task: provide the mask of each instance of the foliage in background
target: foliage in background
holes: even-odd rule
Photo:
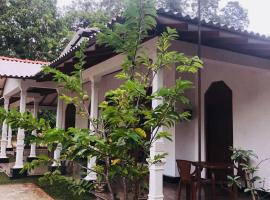
[[[14,127],[22,127],[28,132],[35,129],[40,133],[35,141],[39,144],[46,144],[51,152],[59,142],[63,147],[60,160],[55,161],[59,163],[66,160],[74,162],[80,165],[89,172],[94,172],[98,174],[97,182],[89,185],[84,181],[75,181],[56,174],[47,173],[45,177],[52,182],[57,181],[68,183],[71,190],[81,193],[85,192],[89,187],[96,188],[102,183],[106,183],[112,200],[116,199],[115,181],[117,181],[123,194],[123,199],[132,199],[137,200],[145,190],[145,186],[148,182],[149,166],[161,162],[167,154],[163,153],[150,157],[149,152],[154,142],[160,139],[170,139],[170,133],[163,130],[161,132],[161,127],[171,127],[177,122],[188,120],[189,113],[180,111],[175,108],[175,104],[189,104],[189,100],[185,95],[186,91],[193,88],[193,83],[181,78],[181,73],[196,73],[198,69],[202,67],[202,63],[198,57],[187,57],[182,53],[170,50],[171,42],[178,38],[177,32],[173,29],[168,28],[166,32],[162,33],[156,43],[157,49],[156,59],[150,56],[148,49],[142,48],[141,44],[148,36],[148,32],[156,27],[156,9],[153,0],[129,0],[123,13],[124,23],[114,23],[111,29],[104,26],[100,26],[101,31],[97,37],[98,44],[111,47],[118,53],[123,53],[126,57],[121,66],[123,70],[114,77],[123,81],[119,87],[106,93],[105,100],[99,106],[100,114],[97,119],[91,119],[88,110],[88,94],[83,88],[82,73],[86,57],[84,53],[87,45],[83,43],[81,49],[75,54],[79,61],[74,67],[75,69],[69,76],[56,69],[46,67],[43,72],[53,74],[55,80],[64,89],[61,97],[66,104],[73,103],[76,107],[77,113],[89,119],[91,129],[70,128],[66,130],[54,128],[45,120],[41,118],[37,120],[27,113],[21,114],[16,111],[7,112],[0,108],[0,120],[5,120]],[[176,70],[180,76],[175,82],[174,86],[161,88],[157,91],[152,92],[152,81],[161,70]],[[25,166],[27,170],[52,160],[53,159],[42,157]],[[98,160],[96,167],[90,169],[80,164],[82,160],[89,159],[94,157]],[[160,104],[154,108],[150,106],[152,101],[160,100]],[[77,94],[71,97],[65,94]]]
[[[269,158],[262,160],[258,162],[258,156],[251,150],[244,150],[240,148],[231,148],[232,154],[231,159],[234,163],[238,173],[236,176],[232,177],[233,176],[228,176],[230,186],[234,184],[237,185],[240,189],[244,189],[244,191],[251,194],[251,196],[252,200],[259,200],[268,199],[269,197],[269,190],[265,188],[264,183],[266,182],[262,178],[257,175],[259,171],[260,167],[264,162],[269,160]],[[257,164],[253,164],[256,160]]]
[[[209,20],[213,22],[216,22],[237,28],[242,29],[247,29],[249,24],[248,11],[244,8],[238,2],[234,0],[228,1],[226,5],[222,7],[220,5],[220,0],[201,0],[201,11],[202,19]],[[171,9],[179,12],[185,15],[189,15],[192,17],[197,17],[198,4],[198,0],[159,0],[158,3],[158,7]]]
[[[249,24],[249,20],[248,13],[247,9],[245,9],[241,6],[239,2],[235,1],[231,1],[227,3],[227,5],[220,10],[220,21],[217,21],[223,24],[226,24],[233,27],[238,28],[242,30],[247,29]]]
[[[58,57],[67,43],[73,33],[80,28],[85,28],[90,27],[97,23],[107,23],[114,17],[122,13],[125,8],[125,0],[79,0],[73,1],[71,5],[66,6],[64,10],[57,9],[56,4],[56,0],[0,0],[0,55],[39,60],[45,60],[50,61]],[[220,0],[201,0],[202,4],[202,18],[211,21],[229,25],[242,29],[247,28],[249,23],[247,10],[242,7],[237,1],[230,1],[223,7],[219,7]],[[167,8],[180,12],[185,15],[187,14],[193,17],[197,16],[197,0],[159,0],[156,7]]]
[[[56,4],[56,0],[9,0],[8,3],[2,2],[0,12],[0,55],[37,60],[51,60],[56,58],[60,53],[68,41],[69,37],[68,38],[69,31],[66,24],[60,17],[57,11]]]
[[[114,17],[122,12],[124,8],[124,1],[122,0],[77,0],[75,1],[73,0],[71,4],[71,5],[66,6],[63,13],[63,17],[67,22],[69,26],[70,30],[75,30],[75,31],[79,28],[84,28],[93,26],[93,24],[100,23],[108,23],[112,17]]]
[[[73,1],[71,5],[67,6],[63,14],[72,30],[89,27],[96,23],[106,23],[110,21],[110,19],[120,14],[124,9],[124,0],[81,0],[77,1]],[[248,28],[249,22],[248,13],[247,9],[243,8],[236,0],[228,1],[222,8],[220,5],[220,0],[201,0],[201,9],[202,19],[208,20],[235,27],[235,28],[244,29]],[[170,9],[181,13],[184,15],[189,15],[192,17],[196,17],[198,8],[197,4],[197,0],[157,0],[157,7],[159,8]]]

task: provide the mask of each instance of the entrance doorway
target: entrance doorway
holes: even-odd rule
[[[211,84],[207,91],[205,95],[205,127],[206,149],[206,161],[214,163],[231,163],[231,152],[229,149],[229,147],[233,146],[233,121],[232,98],[232,91],[223,81],[219,81]],[[216,179],[221,179],[226,178],[226,174],[216,174]]]

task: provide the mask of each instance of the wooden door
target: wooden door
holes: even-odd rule
[[[233,146],[233,121],[232,98],[232,90],[222,81],[211,83],[211,85],[205,95],[205,125],[206,147],[206,159],[208,162],[219,163],[231,163],[231,152],[228,147]],[[226,175],[221,173],[216,173],[217,179],[226,179]]]
[[[71,127],[75,127],[76,113],[76,106],[75,108],[74,104],[68,104],[66,109],[65,116],[65,130],[66,130]]]

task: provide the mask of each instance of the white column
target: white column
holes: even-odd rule
[[[24,129],[20,128],[18,130],[17,136],[16,153],[16,157],[15,166],[12,168],[23,168],[23,160],[24,144],[24,140],[25,136]],[[27,93],[25,88],[21,88],[20,101],[20,113],[24,113],[26,108],[26,101]]]
[[[163,192],[163,175],[165,163],[165,158],[162,162],[155,164],[151,164],[149,167],[150,176],[149,183],[149,191],[148,200],[163,200],[164,197]],[[153,159],[155,155],[163,154],[164,150],[164,141],[163,139],[159,139],[153,143],[150,149],[150,157]],[[152,87],[153,92],[155,92],[159,89],[163,87],[163,69],[161,69],[156,75],[153,80]],[[157,107],[158,105],[162,103],[162,100],[153,100],[152,103],[152,107],[153,109]],[[163,128],[161,128],[157,131],[163,131]]]
[[[13,148],[12,145],[12,128],[13,127],[9,126],[8,133],[8,137],[7,148],[12,149]]]
[[[92,119],[96,119],[98,116],[98,90],[99,90],[98,86],[98,82],[92,81],[91,84],[91,101],[90,118]],[[85,180],[96,180],[97,177],[95,172],[88,170],[87,173],[87,177],[86,175]],[[88,160],[87,167],[89,169],[93,169],[96,165],[96,157],[93,157]],[[94,130],[92,123],[90,123],[90,126],[91,134],[93,134]]]
[[[62,127],[63,113],[63,100],[60,99],[61,91],[61,89],[57,89],[58,95],[57,109],[56,124],[56,128],[64,128]],[[54,161],[52,165],[52,166],[57,167],[55,166],[59,166],[61,165],[60,161],[60,157],[62,148],[62,144],[59,143],[54,151]]]
[[[1,145],[1,149],[0,158],[7,158],[6,152],[7,142],[8,126],[6,122],[6,119],[3,123],[2,130]],[[9,97],[4,97],[4,108],[7,112],[9,108]]]
[[[34,98],[34,106],[33,111],[32,115],[33,113],[34,118],[37,118],[38,116],[39,104],[39,100],[36,98]],[[31,145],[30,156],[28,157],[32,158],[35,158],[36,156],[36,143],[32,143]],[[33,130],[32,133],[33,136],[37,136],[37,131],[35,130]]]

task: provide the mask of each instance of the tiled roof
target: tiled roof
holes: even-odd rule
[[[202,27],[206,27],[217,30],[218,31],[223,31],[231,33],[237,35],[235,36],[240,36],[254,39],[265,42],[270,43],[270,36],[268,36],[250,31],[238,29],[232,26],[227,25],[205,20],[201,20],[201,23]],[[197,25],[198,21],[198,17],[192,17],[187,15],[185,16],[178,12],[172,11],[174,10],[162,9],[158,9],[157,12],[158,16],[163,16],[181,21],[185,22],[186,23]],[[69,59],[73,57],[75,52],[78,50],[80,45],[78,44],[70,49],[62,55],[50,63],[50,66],[54,67],[60,64],[64,61]],[[95,38],[98,31],[96,30],[92,30],[90,34],[86,36],[92,41],[91,45],[95,45]],[[119,21],[120,20],[121,22],[121,18],[122,17],[118,16],[117,17],[112,19],[108,24],[108,26],[110,26],[114,23]]]
[[[49,63],[41,61],[35,61],[31,60],[14,58],[8,57],[0,56],[0,76],[3,77],[22,78],[29,78],[34,76],[39,72],[41,71],[42,67],[43,66]]]
[[[62,60],[63,59],[64,59],[70,55],[74,54],[78,49],[79,51],[80,44],[82,43],[77,44],[76,42],[75,44],[71,45],[70,48],[67,49],[67,47],[61,55],[50,63],[50,66],[54,66],[58,64],[58,62]],[[98,32],[98,29],[94,28],[90,29],[89,30],[82,33],[81,33],[80,37],[85,34],[86,35],[85,37],[89,38],[90,44],[91,42],[91,40],[95,39],[96,36]],[[75,36],[76,38],[76,35]]]
[[[227,24],[223,24],[202,19],[201,21],[201,25],[204,26],[205,26],[218,29],[220,30],[227,31],[237,34],[241,34],[245,35],[249,37],[256,37],[257,39],[266,40],[270,41],[270,36],[251,31],[239,29],[235,27],[231,26]],[[192,17],[188,15],[183,15],[182,13],[173,11],[174,10],[166,9],[158,9],[157,12],[160,15],[166,15],[167,17],[171,17],[180,20],[195,24],[199,23],[198,22],[198,18],[196,17]]]

